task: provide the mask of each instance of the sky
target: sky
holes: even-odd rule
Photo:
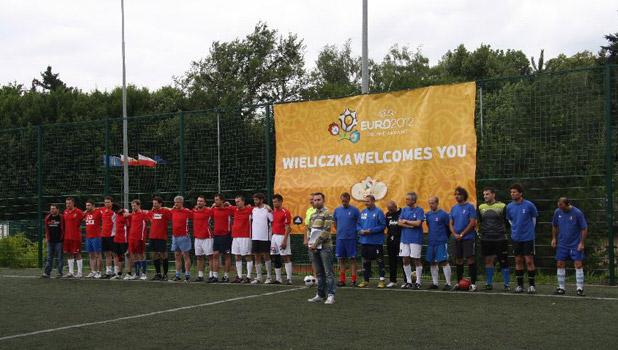
[[[205,57],[213,41],[227,41],[247,35],[260,20],[283,34],[294,33],[304,40],[307,69],[312,68],[319,52],[326,45],[334,44],[340,46],[350,38],[354,55],[361,55],[362,0],[253,0],[200,1],[194,0],[125,0],[127,83],[154,89],[173,83],[173,77],[182,75],[193,61]],[[467,1],[369,0],[369,57],[379,62],[393,44],[418,49],[435,65],[447,50],[453,49],[462,43],[470,50],[484,43],[500,49],[522,49],[527,56],[537,56],[543,48],[547,59],[562,53],[570,55],[586,49],[596,53],[605,42],[603,35],[618,32],[618,2],[603,0],[591,1],[571,0]],[[121,84],[121,21],[120,0],[0,0],[0,84],[16,82],[27,85],[50,64],[68,85],[85,90],[109,90]]]

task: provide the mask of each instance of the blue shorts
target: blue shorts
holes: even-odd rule
[[[102,251],[102,239],[99,237],[95,238],[87,238],[86,241],[86,248],[88,253],[101,253]]]
[[[437,263],[444,262],[448,260],[448,243],[441,244],[431,244],[427,246],[426,257],[426,261],[430,263]]]
[[[558,261],[565,261],[569,259],[573,261],[583,261],[584,259],[584,252],[582,251],[578,251],[576,247],[573,248],[561,246],[557,246],[556,251],[555,259]]]
[[[336,239],[336,258],[356,258],[356,239]]]
[[[185,253],[183,252],[188,252],[190,251],[192,247],[192,243],[190,237],[187,235],[184,236],[172,236],[172,241],[171,250],[175,252],[178,251]]]

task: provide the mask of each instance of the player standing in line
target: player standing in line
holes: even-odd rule
[[[249,205],[246,205],[246,201],[244,197],[238,194],[235,199],[236,206],[232,206],[233,225],[232,226],[232,243],[231,252],[235,257],[235,264],[237,276],[231,283],[246,283],[251,281],[251,272],[253,269],[252,244],[251,237],[251,217],[253,208]],[[246,277],[243,277],[243,268],[242,263],[243,257],[245,258],[247,271]]]
[[[292,285],[292,280],[293,270],[291,258],[291,245],[290,238],[292,218],[289,210],[283,207],[283,197],[279,194],[275,194],[273,197],[273,217],[272,230],[271,255],[275,260],[275,271],[277,281],[281,282],[281,274],[280,259],[283,259],[283,263],[285,267],[286,275],[286,285]]]
[[[75,202],[73,197],[67,197],[65,201],[66,208],[63,213],[65,228],[63,246],[64,253],[68,255],[67,259],[68,267],[68,273],[63,276],[65,278],[70,278],[74,277],[78,278],[82,277],[83,264],[81,254],[81,231],[80,227],[84,216],[83,212],[79,208],[75,207]],[[77,265],[77,273],[74,273],[74,261]]]
[[[569,259],[573,261],[576,272],[576,284],[578,296],[584,296],[584,272],[583,267],[585,240],[588,234],[587,223],[582,211],[570,204],[569,198],[561,197],[558,201],[558,207],[554,214],[552,222],[552,237],[551,246],[556,249],[557,273],[558,287],[555,294],[561,295],[565,294],[566,260]]]
[[[372,195],[366,195],[365,200],[366,208],[360,213],[360,217],[357,226],[357,231],[360,237],[361,249],[361,254],[363,259],[364,281],[357,286],[360,288],[368,287],[371,274],[371,261],[376,259],[379,269],[379,280],[377,288],[385,288],[385,275],[383,251],[384,241],[384,231],[386,227],[386,219],[383,212],[375,206],[375,197]]]
[[[52,272],[54,257],[56,260],[58,273],[57,277],[62,277],[63,261],[62,250],[63,246],[64,224],[63,216],[60,214],[57,206],[53,204],[50,207],[50,213],[44,218],[45,231],[45,235],[47,242],[47,259],[42,278],[50,278],[51,270]]]
[[[139,278],[143,280],[147,280],[146,271],[146,265],[144,261],[145,245],[145,239],[147,238],[146,225],[148,218],[147,213],[141,210],[141,202],[138,198],[131,202],[131,213],[124,212],[124,214],[127,218],[129,229],[128,245],[129,259],[128,271],[123,280],[135,280]],[[132,273],[132,269],[134,269],[134,274]]]
[[[356,285],[357,278],[356,271],[357,273],[356,262],[357,226],[359,222],[360,210],[350,204],[350,194],[346,192],[341,194],[340,198],[342,205],[335,209],[333,215],[336,232],[336,241],[335,248],[339,266],[339,279],[337,286],[342,287],[346,285],[346,262],[350,263],[351,280],[352,286]]]
[[[468,290],[473,292],[477,290],[476,284],[477,276],[477,269],[475,261],[475,245],[476,233],[475,229],[477,222],[477,212],[473,205],[468,202],[468,191],[461,187],[456,187],[454,194],[457,203],[451,208],[449,226],[451,234],[456,240],[455,245],[455,251],[457,274],[457,280],[459,281],[463,278],[464,272],[464,258],[467,262],[470,276],[471,284]],[[453,289],[460,290],[458,282]]]
[[[151,279],[155,281],[167,280],[168,268],[168,252],[167,248],[168,234],[168,230],[169,224],[172,219],[171,210],[162,207],[163,199],[159,196],[154,196],[152,200],[152,209],[147,214],[150,224],[149,244],[152,256],[152,260],[155,267],[155,276]]]
[[[506,212],[506,216],[511,226],[511,238],[513,242],[513,248],[515,257],[517,285],[515,292],[521,294],[524,290],[524,260],[527,266],[529,285],[528,294],[536,294],[535,281],[536,272],[534,260],[535,250],[535,227],[538,214],[537,209],[533,203],[523,198],[523,188],[520,184],[515,184],[510,187],[510,194],[513,201],[507,205]]]
[[[179,195],[174,198],[174,206],[171,210],[172,224],[172,244],[171,248],[175,256],[175,276],[173,281],[181,281],[180,277],[183,260],[184,259],[185,282],[190,282],[190,272],[191,264],[190,253],[192,246],[191,238],[189,236],[189,220],[193,218],[193,212],[190,210],[184,207],[184,197]]]
[[[113,251],[115,265],[114,268],[114,275],[110,278],[116,280],[121,279],[122,272],[123,270],[122,265],[125,260],[125,256],[127,252],[128,248],[129,221],[127,216],[125,216],[126,210],[117,204],[112,204],[112,210],[115,214],[114,225],[112,232],[114,247],[114,253]],[[130,259],[126,258],[126,264],[127,272],[131,271],[131,264]],[[129,276],[128,272],[125,277]]]
[[[89,199],[86,202],[86,209],[84,213],[84,217],[86,236],[86,243],[89,259],[90,272],[85,278],[94,278],[98,279],[101,278],[101,272],[102,259],[101,255],[102,249],[101,233],[102,217],[100,210],[96,208],[93,200]]]
[[[108,279],[113,276],[113,264],[114,266],[113,253],[114,248],[113,239],[113,231],[114,221],[116,217],[112,208],[113,200],[109,195],[104,198],[104,207],[100,208],[102,220],[102,227],[101,231],[102,243],[102,249],[105,259],[106,272],[104,277]]]
[[[200,282],[204,281],[205,260],[205,256],[207,257],[209,266],[209,281],[211,281],[213,276],[213,264],[212,260],[213,250],[213,240],[210,228],[210,220],[212,216],[212,209],[206,207],[206,202],[205,197],[201,195],[197,197],[196,206],[193,210],[193,225],[194,245],[197,262],[198,276],[195,282]]]
[[[485,202],[478,207],[479,232],[481,239],[481,248],[484,259],[485,267],[486,283],[485,290],[493,290],[493,283],[494,269],[496,257],[500,263],[500,266],[504,283],[503,282],[505,292],[509,291],[510,277],[508,258],[508,243],[506,235],[506,206],[503,202],[496,201],[496,191],[492,188],[486,188],[482,191]]]
[[[224,205],[224,197],[220,194],[216,194],[214,197],[214,203],[212,208],[213,212],[214,229],[213,254],[213,264],[211,269],[213,270],[213,278],[208,282],[219,282],[218,276],[220,261],[220,256],[223,255],[224,261],[224,276],[222,282],[229,282],[229,273],[231,266],[231,249],[232,239],[230,234],[231,232],[231,224],[232,208]]]
[[[394,201],[390,200],[387,204],[387,211],[385,215],[387,227],[387,248],[389,263],[389,283],[385,286],[388,288],[392,288],[396,286],[397,282],[398,266],[401,259],[399,256],[400,246],[401,228],[398,223],[401,210]],[[404,285],[405,283],[405,272],[404,274]]]
[[[254,284],[261,283],[262,273],[262,267],[261,262],[264,261],[267,276],[264,283],[268,284],[272,283],[271,270],[270,248],[271,246],[271,224],[273,220],[272,210],[264,204],[265,196],[261,193],[257,193],[253,195],[254,205],[251,216],[252,247],[252,251],[255,257],[256,277],[252,282]]]
[[[313,205],[315,209],[308,223],[304,244],[308,247],[310,257],[317,281],[317,294],[312,298],[308,299],[308,302],[321,302],[326,298],[325,304],[335,304],[335,280],[333,266],[333,254],[331,229],[333,222],[333,218],[324,205],[325,199],[324,193],[316,192],[313,197]]]
[[[432,284],[429,289],[439,289],[439,268],[441,265],[445,278],[445,283],[443,290],[447,291],[451,289],[451,268],[448,261],[448,240],[450,236],[449,221],[449,215],[443,210],[439,208],[439,198],[435,196],[429,198],[429,204],[430,210],[426,212],[425,216],[428,229],[428,244],[426,256],[426,261],[431,264],[430,268],[432,280]]]
[[[417,206],[417,193],[411,192],[406,195],[406,206],[401,211],[398,222],[400,227],[402,227],[401,232],[400,250],[399,254],[403,259],[403,267],[406,278],[406,283],[401,287],[404,289],[420,289],[421,285],[422,267],[421,255],[423,240],[423,233],[422,224],[425,218],[423,209]],[[412,271],[410,263],[412,258],[415,264],[416,282],[412,285]]]

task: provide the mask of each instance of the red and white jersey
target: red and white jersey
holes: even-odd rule
[[[115,214],[114,220],[113,237],[115,238],[112,240],[116,243],[127,243],[128,239],[129,227],[128,229],[129,221],[123,214]],[[124,209],[123,212],[127,212]]]
[[[189,220],[193,218],[193,214],[192,210],[186,208],[178,209],[174,208],[171,209],[172,223],[172,232],[173,236],[184,236],[188,235],[189,231]]]
[[[291,224],[292,220],[290,211],[285,208],[278,208],[280,209],[274,208],[273,213],[272,233],[275,235],[285,235],[286,231],[286,226]]]
[[[237,207],[233,206],[232,214],[233,218],[232,233],[232,238],[251,238],[251,225],[250,223],[252,211],[252,207],[246,206],[241,209]]]
[[[104,237],[109,237],[113,236],[113,232],[114,218],[115,214],[112,209],[109,209],[105,207],[101,208],[100,209],[100,210],[102,218],[102,223],[101,236]]]
[[[101,237],[102,217],[101,211],[97,208],[96,208],[89,211],[85,211],[83,220],[85,223],[86,238],[96,238]]]
[[[212,209],[205,207],[201,209],[195,208],[193,210],[193,232],[194,238],[198,239],[202,239],[211,238],[212,236],[210,228],[210,220],[213,214]]]
[[[84,215],[82,211],[78,207],[71,210],[65,209],[63,213],[63,217],[65,225],[64,240],[77,240],[81,241],[81,223],[83,219]]]
[[[141,211],[132,212],[128,217],[129,225],[129,240],[145,240],[147,237],[147,228],[146,223],[148,219],[147,212],[139,210]]]

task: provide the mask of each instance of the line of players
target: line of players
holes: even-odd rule
[[[231,283],[282,283],[282,266],[286,273],[286,284],[292,284],[292,270],[290,236],[291,214],[283,205],[283,197],[277,194],[273,198],[273,208],[265,204],[265,195],[258,193],[253,195],[253,206],[247,203],[243,196],[236,196],[234,206],[225,201],[223,195],[215,194],[213,206],[207,208],[205,196],[198,196],[194,209],[185,208],[183,196],[175,196],[173,208],[165,208],[161,197],[155,196],[152,200],[152,210],[143,210],[138,199],[131,201],[131,211],[124,210],[109,197],[105,197],[103,207],[97,208],[92,200],[87,200],[85,212],[76,207],[74,199],[69,197],[65,200],[66,208],[62,214],[56,205],[50,205],[50,212],[45,219],[45,231],[48,244],[46,264],[43,277],[48,279],[52,273],[53,259],[57,260],[58,277],[71,278],[81,278],[83,269],[81,255],[81,223],[85,223],[86,249],[90,258],[90,273],[86,278],[135,279],[147,280],[145,248],[148,240],[156,273],[151,280],[168,280],[168,228],[171,223],[172,233],[171,251],[175,254],[175,273],[171,280],[180,282],[184,270],[184,280],[189,282],[191,265],[190,252],[193,245],[196,257],[198,274],[196,282],[204,281],[206,258],[210,268],[208,282],[230,282],[231,254],[236,258],[236,277]],[[67,255],[68,272],[63,276],[63,252]],[[219,280],[220,258],[224,261],[224,276]],[[266,279],[262,282],[262,262],[266,269]],[[105,254],[105,274],[102,273],[102,254]],[[190,220],[192,224],[193,243],[189,235]],[[270,275],[274,261],[275,280]],[[246,274],[243,273],[243,259],[246,267]],[[122,277],[123,263],[126,274]],[[254,266],[256,277],[252,278]]]
[[[480,234],[481,250],[484,260],[486,281],[485,290],[493,290],[493,280],[496,261],[500,262],[504,291],[510,291],[509,243],[507,237],[507,223],[510,227],[517,284],[516,293],[524,293],[524,268],[527,272],[530,295],[536,293],[535,279],[536,269],[534,261],[535,249],[535,228],[538,215],[537,209],[533,203],[524,199],[522,185],[515,184],[510,187],[511,202],[507,204],[497,201],[495,189],[487,188],[483,190],[484,202],[476,208],[468,202],[468,191],[458,186],[454,192],[456,203],[448,213],[439,208],[439,199],[434,196],[428,200],[430,210],[425,212],[417,204],[417,195],[413,192],[406,194],[406,207],[399,209],[394,201],[388,201],[386,213],[376,208],[374,196],[367,196],[365,202],[366,208],[361,212],[350,204],[350,195],[344,192],[340,197],[342,205],[335,209],[332,216],[336,231],[336,255],[340,266],[338,286],[346,286],[346,264],[351,264],[351,283],[361,288],[368,287],[371,274],[371,264],[375,259],[379,267],[379,277],[378,288],[391,288],[396,286],[398,257],[402,257],[405,283],[400,287],[406,289],[420,289],[423,266],[421,252],[424,239],[423,223],[427,228],[427,248],[425,258],[430,265],[432,283],[428,289],[439,289],[439,270],[441,266],[445,279],[444,290],[463,290],[476,291],[477,269],[475,261],[477,228]],[[556,249],[558,287],[555,294],[565,294],[565,260],[573,260],[576,272],[577,295],[583,296],[584,274],[583,268],[584,252],[584,242],[587,235],[587,224],[582,212],[563,197],[559,198],[552,222],[552,247]],[[449,263],[448,241],[452,236],[455,240],[454,251],[458,284],[451,288],[451,267]],[[363,259],[363,281],[357,285],[356,266],[356,250],[357,238],[361,245],[361,255]],[[389,260],[390,282],[385,284],[384,242],[385,238]],[[464,262],[467,263],[471,285],[464,285]],[[311,217],[314,207],[306,213]],[[411,263],[416,267],[413,273]]]

